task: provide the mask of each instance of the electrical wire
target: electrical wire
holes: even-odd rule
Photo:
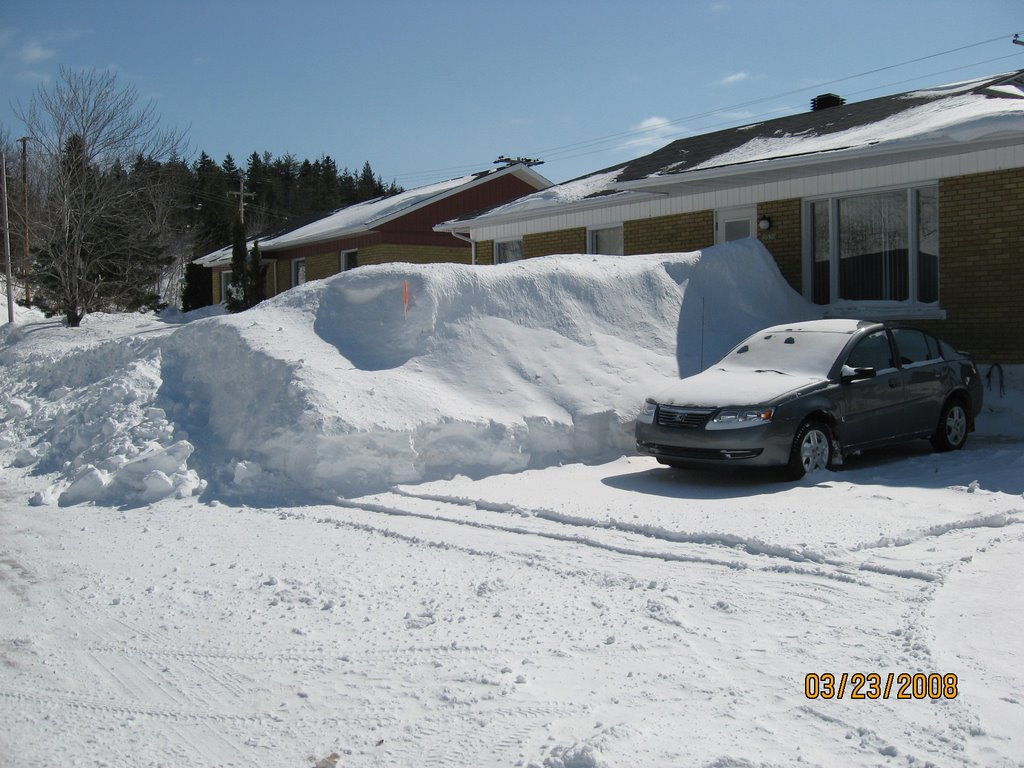
[[[978,47],[1006,40],[1007,34],[994,37],[854,74],[812,84],[728,106],[713,109],[661,122],[654,128],[646,127],[626,130],[567,144],[557,145],[527,153],[528,156],[543,158],[545,162],[558,162],[607,151],[611,145],[620,144],[626,139],[650,136],[656,130],[663,130],[669,126],[676,126],[719,114],[726,113],[812,91]],[[413,186],[420,181],[435,180],[440,178],[439,174],[465,172],[486,167],[488,163],[482,163],[396,174],[395,177]],[[961,70],[978,65],[1021,56],[1023,52],[925,74],[918,77],[861,90],[855,94],[892,87],[891,86]],[[718,125],[727,125],[736,121],[728,121]],[[745,116],[744,121],[752,118]]]

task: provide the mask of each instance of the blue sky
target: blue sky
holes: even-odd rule
[[[833,90],[850,101],[1024,67],[1024,47],[1011,44],[1013,33],[1024,32],[1024,9],[1019,0],[856,0],[696,0],[619,2],[547,0],[336,1],[240,2],[229,0],[154,2],[4,0],[0,13],[0,129],[13,139],[22,134],[10,105],[52,82],[59,67],[111,69],[154,103],[163,125],[185,130],[194,156],[202,149],[219,161],[229,152],[242,164],[253,150],[313,159],[325,153],[356,171],[366,159],[384,177],[408,188],[491,166],[499,155],[540,157],[547,162],[536,170],[558,182],[643,154],[678,137],[805,110],[816,93]]]

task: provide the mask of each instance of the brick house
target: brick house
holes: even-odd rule
[[[550,186],[551,182],[521,162],[499,168],[405,191],[396,195],[355,204],[309,222],[248,241],[249,249],[257,241],[267,272],[265,289],[268,297],[310,280],[322,278],[362,265],[396,262],[428,263],[435,262],[474,263],[475,252],[471,242],[456,235],[438,232],[432,227],[440,222],[497,205]],[[213,270],[212,299],[221,302],[230,279],[231,250],[229,246],[199,258],[197,262]]]
[[[733,239],[757,236],[775,258],[785,279],[808,299],[822,305],[825,316],[907,320],[929,328],[986,362],[1024,364],[1024,70],[989,78],[850,103],[831,93],[815,98],[808,112],[678,140],[646,156],[548,188],[474,216],[446,222],[436,229],[465,235],[474,242],[478,263],[492,263],[559,253],[633,254],[690,251]]]

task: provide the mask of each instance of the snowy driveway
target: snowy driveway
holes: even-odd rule
[[[1023,605],[1016,579],[1024,541],[1020,443],[975,438],[961,455],[936,455],[911,446],[793,485],[765,475],[678,472],[638,458],[412,486],[320,507],[256,508],[171,500],[124,512],[101,506],[29,508],[22,501],[31,479],[8,470],[0,478],[0,716],[8,724],[0,736],[0,753],[18,756],[22,764],[199,765],[310,765],[338,754],[338,765],[506,765],[571,766],[704,765],[1019,765],[1023,759],[1020,647],[1024,647]],[[958,674],[957,698],[896,700],[808,699],[803,688],[807,673]]]

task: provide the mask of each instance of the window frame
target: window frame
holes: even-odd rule
[[[231,282],[232,270],[220,270],[220,302],[225,303],[228,299],[228,291]]]
[[[932,190],[937,204],[938,200],[938,181],[926,181],[918,183],[889,186],[802,198],[802,276],[803,294],[809,301],[814,302],[815,225],[813,208],[817,204],[826,203],[828,214],[828,301],[816,305],[825,308],[825,316],[860,317],[875,319],[913,318],[918,319],[945,319],[946,313],[941,306],[941,298],[936,284],[936,301],[926,302],[920,300],[921,245],[920,228],[920,203],[922,191]],[[841,230],[839,209],[841,201],[878,196],[894,192],[905,193],[908,262],[907,267],[908,299],[840,299]],[[941,254],[938,247],[938,231],[942,223],[935,211],[937,276],[941,267]]]
[[[523,251],[523,238],[505,238],[507,239],[495,240],[493,245],[494,251],[493,260],[495,265],[510,263],[521,260],[525,258]],[[506,245],[518,242],[519,257],[512,259],[499,259],[500,246]]]
[[[309,281],[306,275],[306,258],[296,258],[291,261],[291,277],[292,287],[297,287]],[[302,279],[300,283],[299,276],[300,265],[302,270]]]
[[[621,223],[619,224],[588,227],[587,232],[587,254],[593,254],[612,255],[621,256],[625,255],[624,227]],[[596,244],[599,232],[618,231],[620,248],[618,252],[614,253],[608,253],[598,250]]]
[[[339,257],[339,271],[342,272],[349,271],[358,267],[358,249],[349,249],[340,252]],[[349,256],[352,262],[353,263],[349,264]]]

